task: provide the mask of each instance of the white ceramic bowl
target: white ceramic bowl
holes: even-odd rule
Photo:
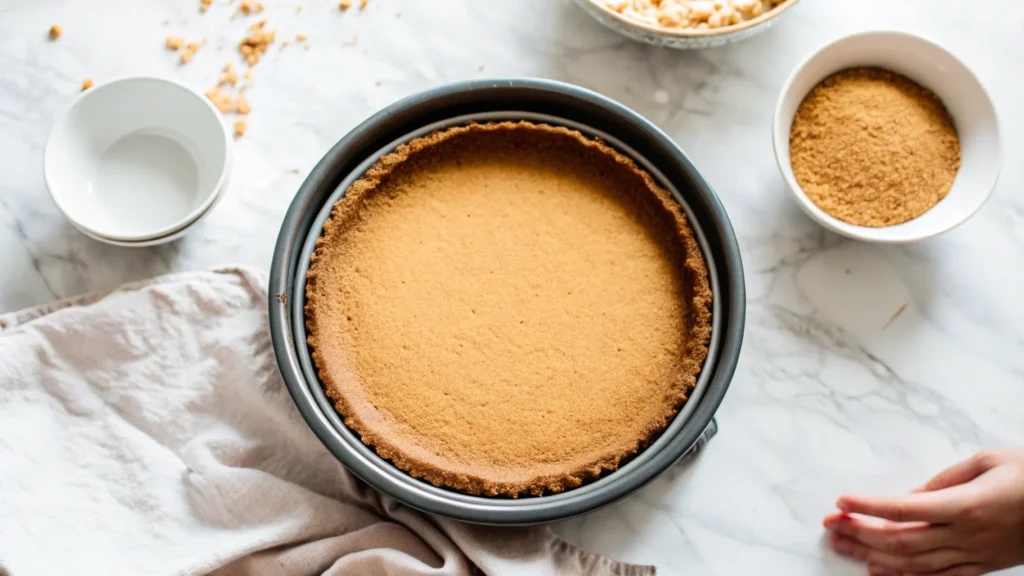
[[[783,86],[775,111],[773,125],[773,143],[778,166],[795,200],[809,216],[830,230],[858,240],[888,243],[901,243],[917,241],[945,232],[964,222],[982,207],[994,188],[1001,165],[1001,148],[997,115],[989,95],[973,73],[957,58],[934,42],[902,32],[877,31],[861,33],[842,38],[823,47],[798,66]],[[830,216],[815,205],[798,185],[793,173],[790,158],[790,128],[797,109],[807,94],[826,77],[841,70],[855,67],[880,67],[899,73],[930,89],[942,100],[953,119],[958,132],[961,148],[961,167],[947,196],[924,214],[903,224],[879,228],[856,226]]]
[[[52,129],[44,151],[44,175],[49,193],[62,213],[79,229],[98,239],[126,243],[161,241],[188,228],[209,211],[225,185],[230,172],[232,139],[218,110],[201,94],[181,84],[163,78],[126,78],[94,87],[80,94]]]
[[[778,17],[794,5],[799,0],[785,0],[772,10],[748,21],[727,27],[711,29],[672,29],[639,21],[623,15],[610,8],[603,0],[577,0],[577,4],[601,23],[615,31],[629,38],[654,45],[678,49],[701,49],[717,47],[747,38],[768,29],[776,22]]]

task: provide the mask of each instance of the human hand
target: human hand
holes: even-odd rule
[[[984,451],[942,472],[912,494],[902,497],[842,496],[837,503],[840,513],[831,514],[824,519],[824,527],[832,532],[832,548],[839,554],[869,562],[869,574],[877,576],[975,576],[1024,563],[1024,449],[1001,449]]]

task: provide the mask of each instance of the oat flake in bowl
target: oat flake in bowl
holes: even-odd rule
[[[739,24],[756,18],[770,11],[780,4],[782,0],[600,0],[610,8],[622,15],[646,24],[672,29],[716,29]]]

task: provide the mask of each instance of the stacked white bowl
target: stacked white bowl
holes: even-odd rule
[[[117,80],[89,89],[78,96],[52,129],[44,153],[44,176],[49,193],[59,209],[79,231],[97,240],[120,246],[134,247],[153,246],[180,238],[213,209],[225,187],[230,171],[232,138],[218,110],[203,95],[179,83],[161,78],[140,77]]]

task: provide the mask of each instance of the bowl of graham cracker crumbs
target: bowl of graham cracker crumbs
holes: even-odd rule
[[[782,14],[799,0],[576,0],[579,5],[602,24],[632,39],[655,45],[679,49],[700,49],[716,47],[747,38],[771,27]]]
[[[860,240],[889,243],[914,242],[945,232],[964,222],[982,207],[995,185],[1001,165],[1000,139],[997,115],[988,92],[962,61],[934,42],[902,32],[867,32],[846,37],[824,46],[799,65],[782,88],[773,123],[773,143],[780,171],[798,205],[813,219],[834,232]]]

